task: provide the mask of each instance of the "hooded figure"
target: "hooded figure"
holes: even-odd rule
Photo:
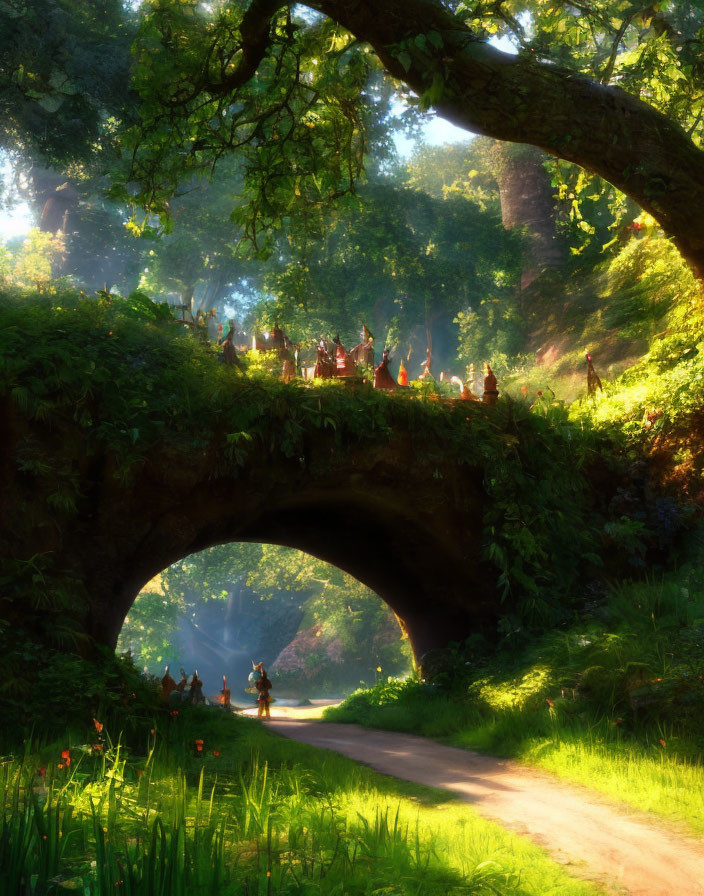
[[[382,354],[382,360],[374,372],[374,388],[387,390],[391,391],[395,390],[397,385],[387,368],[390,362],[389,349],[385,348]]]

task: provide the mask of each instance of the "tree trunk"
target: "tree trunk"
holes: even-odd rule
[[[617,87],[604,86],[568,70],[521,55],[506,54],[478,38],[436,0],[387,0],[382,5],[375,0],[305,0],[305,4],[337,21],[360,39],[369,42],[390,74],[407,84],[420,96],[430,89],[432,104],[439,114],[458,126],[505,141],[531,144],[556,157],[564,158],[600,175],[632,198],[655,217],[676,243],[698,277],[704,277],[704,156],[680,126],[650,106]],[[254,0],[249,13],[254,20],[273,4]]]
[[[540,150],[529,146],[496,142],[491,152],[494,173],[499,187],[503,224],[506,229],[522,231],[526,241],[521,276],[521,290],[525,290],[543,271],[561,267],[566,261],[566,244],[557,234],[553,191],[544,163],[547,157]]]

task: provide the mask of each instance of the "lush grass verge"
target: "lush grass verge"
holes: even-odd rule
[[[466,748],[512,757],[588,786],[630,806],[685,823],[693,832],[704,833],[704,713],[704,594],[692,572],[689,577],[624,587],[611,594],[607,603],[596,608],[591,618],[563,632],[551,632],[527,646],[504,651],[487,663],[477,659],[466,667],[468,653],[458,650],[436,669],[435,685],[418,682],[391,682],[354,694],[340,706],[326,710],[324,719],[420,734]]]
[[[134,896],[218,896],[224,894],[334,893],[339,894],[554,894],[580,896],[596,892],[591,885],[571,879],[535,846],[480,818],[442,793],[383,777],[342,757],[271,735],[257,722],[208,711],[183,712],[145,737],[146,756],[130,756],[102,732],[95,732],[96,744],[78,745],[59,743],[0,764],[2,811],[0,838],[0,892],[4,894],[54,894],[72,890],[90,896],[124,893]]]

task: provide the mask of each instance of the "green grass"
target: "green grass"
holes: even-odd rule
[[[508,894],[578,896],[599,892],[589,884],[571,879],[536,846],[478,817],[472,809],[449,799],[447,794],[381,776],[345,758],[271,735],[258,722],[202,712],[184,713],[145,738],[147,756],[130,756],[106,738],[99,752],[91,744],[70,746],[71,767],[58,769],[65,742],[6,760],[0,766],[0,895],[55,894],[73,890],[89,896],[123,893],[133,896],[215,896],[222,894],[415,894]],[[197,758],[193,745],[196,738],[203,740],[203,755]]]
[[[354,694],[338,707],[326,710],[324,720],[357,723],[371,727],[416,733],[458,746],[515,759],[543,768],[569,781],[578,782],[627,805],[682,823],[699,835],[704,830],[704,596],[697,576],[692,573],[668,580],[625,586],[612,593],[607,604],[599,608],[597,617],[574,625],[569,631],[549,632],[526,648],[506,650],[482,664],[477,660],[463,679],[457,672],[467,668],[458,650],[436,674],[437,686],[416,682],[391,682]]]

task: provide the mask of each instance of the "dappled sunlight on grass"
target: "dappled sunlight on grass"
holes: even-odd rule
[[[190,896],[232,893],[356,893],[383,892],[400,896],[443,896],[447,893],[588,896],[595,888],[570,878],[537,847],[476,816],[472,809],[452,801],[446,793],[383,777],[341,756],[273,736],[258,722],[196,708],[168,721],[148,735],[149,756],[131,755],[100,730],[100,745],[48,746],[35,753],[29,747],[22,760],[5,760],[0,773],[0,809],[3,813],[5,837],[0,847],[0,860],[10,887],[32,880],[40,889],[54,879],[89,896],[105,896],[119,886],[134,896]]]
[[[466,667],[457,659],[456,668],[469,668],[465,678],[455,679],[448,690],[416,681],[383,683],[371,690],[356,692],[338,707],[327,710],[323,719],[335,722],[355,722],[371,727],[424,735],[461,747],[518,759],[597,790],[609,798],[684,824],[696,833],[704,833],[704,768],[702,764],[704,687],[701,646],[704,635],[704,594],[696,574],[684,572],[678,577],[621,586],[610,595],[601,620],[575,624],[569,631],[549,632],[521,651],[505,650],[482,665]]]

